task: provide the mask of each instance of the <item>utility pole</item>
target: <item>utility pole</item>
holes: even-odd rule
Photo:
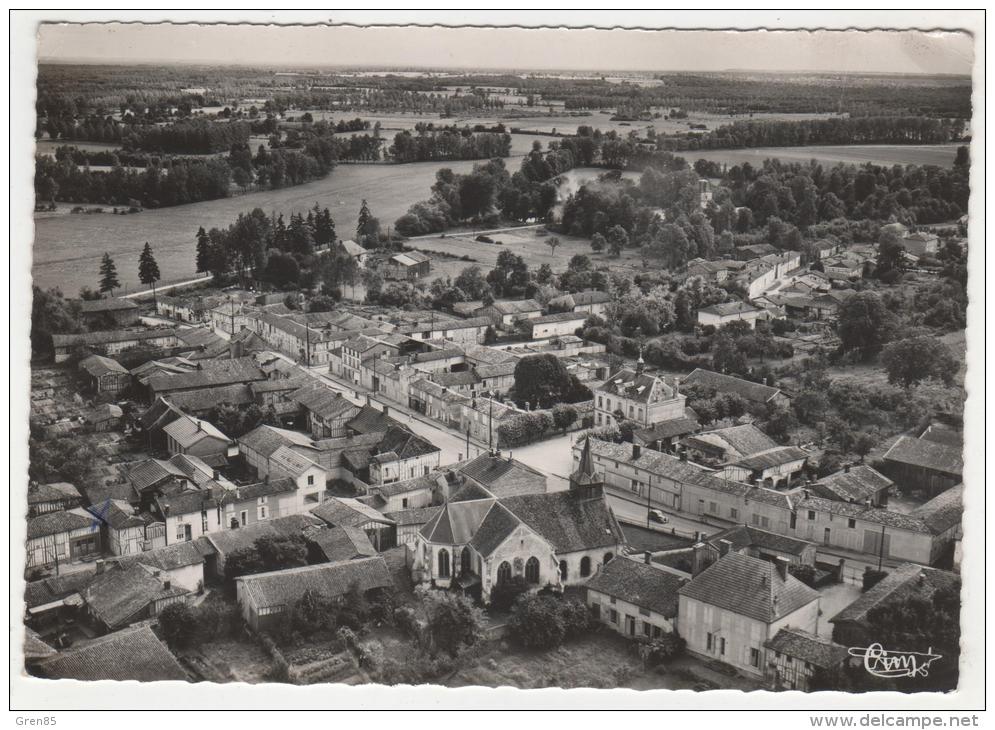
[[[466,449],[465,456],[467,460],[469,460],[470,436],[470,428],[468,424],[466,431]]]
[[[493,395],[489,390],[488,394],[489,406],[489,414],[488,419],[489,433],[488,446],[489,452],[493,453]]]
[[[228,299],[230,306],[230,324],[231,334],[233,337],[235,333],[234,322],[234,302],[231,296],[229,294]]]
[[[310,329],[307,317],[307,301],[306,295],[302,302],[302,309],[304,316],[304,324],[306,332],[306,346],[305,359],[306,367],[310,367]]]
[[[885,545],[885,525],[882,525],[881,532],[879,555],[878,572],[880,573],[882,569],[883,565],[883,556]]]
[[[651,501],[651,486],[649,482],[647,482],[647,529],[650,529],[650,525]]]

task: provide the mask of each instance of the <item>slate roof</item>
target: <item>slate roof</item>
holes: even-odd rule
[[[624,542],[624,536],[613,514],[604,499],[579,499],[575,493],[564,491],[555,493],[518,495],[501,499],[501,503],[527,525],[550,543],[558,554],[617,545]]]
[[[491,505],[479,526],[476,530],[470,543],[479,554],[485,558],[490,556],[520,525],[521,521],[500,502],[494,501]],[[462,504],[467,505],[478,504],[471,502]]]
[[[928,469],[950,475],[960,476],[963,471],[963,449],[927,439],[917,439],[902,435],[883,456],[883,460]]]
[[[449,499],[450,503],[483,499],[492,499],[496,496],[483,487],[474,482],[467,482],[456,491]]]
[[[838,666],[848,659],[848,648],[816,635],[796,628],[787,627],[779,630],[777,634],[765,643],[765,647],[771,650],[790,657],[794,660],[803,661],[820,668],[828,669]]]
[[[487,500],[477,500],[446,503],[437,516],[424,525],[420,531],[423,536],[431,542],[445,544],[460,545],[469,543],[486,516],[494,502],[492,498]]]
[[[532,493],[541,480],[543,492],[547,481],[545,475],[516,460],[506,457],[482,453],[470,461],[464,462],[456,467],[458,471],[478,482],[498,497],[511,496],[516,493]],[[523,476],[527,479],[528,484],[520,485],[513,484],[514,479]]]
[[[726,392],[737,393],[747,400],[756,403],[766,403],[781,392],[779,389],[757,383],[699,368],[691,372],[683,381],[684,386],[699,385],[711,388],[719,392]]]
[[[311,510],[312,514],[333,526],[342,527],[355,527],[371,522],[375,522],[383,524],[392,524],[391,520],[379,512],[355,499],[333,497]]]
[[[721,540],[728,540],[731,544],[731,549],[738,551],[748,547],[765,548],[794,555],[802,555],[813,543],[747,525],[737,525],[711,535],[706,541],[718,550]]]
[[[331,527],[326,529],[316,530],[308,536],[309,541],[315,545],[329,562],[333,562],[377,555],[377,551],[370,541],[365,531],[355,527]]]
[[[94,517],[81,508],[67,511],[49,512],[28,519],[27,528],[27,536],[29,540],[91,527],[98,524]]]
[[[245,598],[257,607],[291,606],[308,590],[316,590],[327,598],[333,598],[346,593],[354,583],[362,592],[377,588],[389,588],[393,586],[393,581],[384,559],[377,556],[366,558],[328,563],[244,576],[236,579],[242,584]]]
[[[862,502],[891,487],[895,483],[871,467],[862,464],[853,466],[846,470],[841,470],[818,480],[811,488],[818,496],[845,501]]]
[[[152,602],[157,599],[188,594],[189,590],[176,586],[165,589],[162,580],[153,576],[149,568],[140,564],[132,564],[120,570],[106,571],[96,579],[85,589],[84,598],[91,613],[108,627],[112,629],[125,625]]]
[[[179,662],[148,626],[116,632],[95,640],[82,647],[58,655],[41,663],[39,671],[46,677],[52,679],[72,679],[88,681],[105,680],[150,682],[157,681],[190,681]]]
[[[718,560],[680,589],[680,595],[741,615],[769,624],[819,599],[817,592],[789,574],[786,578],[781,578],[776,566],[771,562],[732,552]]]
[[[630,368],[623,368],[610,376],[607,380],[597,391],[601,393],[618,396],[637,402],[648,403],[655,392],[660,392],[664,400],[675,396],[673,389],[657,377],[643,373],[638,373]]]
[[[187,448],[196,444],[205,438],[212,437],[226,442],[230,439],[210,422],[184,414],[164,427],[164,432],[171,437],[183,448]]]
[[[86,370],[92,377],[100,377],[111,373],[122,374],[128,374],[128,370],[115,360],[99,355],[91,355],[80,362],[79,367]]]
[[[677,616],[679,600],[678,592],[683,582],[678,576],[638,561],[619,557],[602,566],[596,575],[586,583],[587,591],[594,591],[618,598],[669,618]]]
[[[904,563],[893,570],[877,584],[862,594],[851,604],[829,619],[829,623],[852,622],[860,623],[865,621],[869,612],[876,607],[903,600],[914,595],[929,598],[939,589],[959,585],[960,577],[955,573],[910,563]]]

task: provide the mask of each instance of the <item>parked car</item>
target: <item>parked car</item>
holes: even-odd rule
[[[649,512],[650,519],[655,522],[662,524],[668,523],[669,519],[664,513],[657,509],[651,509]]]

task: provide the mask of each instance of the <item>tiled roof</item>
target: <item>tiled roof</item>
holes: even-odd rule
[[[642,443],[647,444],[659,440],[664,440],[693,433],[700,428],[699,422],[693,417],[687,416],[682,418],[677,418],[657,423],[650,427],[634,431],[633,436],[639,439]]]
[[[528,494],[509,497],[500,500],[512,513],[549,542],[558,554],[617,545],[624,541],[621,529],[604,499],[580,499],[573,492],[565,491],[545,494]]]
[[[629,368],[623,368],[610,376],[597,392],[619,396],[637,402],[648,403],[653,395],[658,394],[661,399],[668,399],[675,396],[673,389],[657,377],[643,373],[639,373]]]
[[[364,405],[353,418],[346,423],[346,427],[361,434],[385,432],[393,425],[399,423],[372,405]]]
[[[311,510],[312,514],[333,526],[344,527],[356,527],[371,522],[377,522],[383,524],[391,524],[391,520],[371,507],[351,498],[339,498],[333,497]]]
[[[498,497],[503,497],[546,490],[546,476],[516,460],[506,457],[483,453],[473,459],[456,467],[458,471],[484,486]]]
[[[108,331],[100,331],[77,334],[52,334],[53,343],[54,347],[71,347],[75,345],[99,345],[113,343],[134,341],[138,342],[153,339],[175,337],[176,328],[159,328],[157,329],[132,329]]]
[[[475,371],[479,378],[484,379],[498,377],[505,377],[513,375],[517,364],[517,360],[510,360],[506,362],[476,366]]]
[[[86,508],[96,518],[107,524],[113,529],[120,530],[144,526],[144,521],[134,511],[130,503],[122,500],[110,500],[110,501]]]
[[[862,504],[845,502],[812,496],[797,500],[796,507],[800,510],[812,510],[841,515],[850,518],[859,519],[899,529],[928,534],[932,532],[925,522],[915,515],[896,512],[886,509],[866,506]]]
[[[903,600],[915,595],[928,599],[939,589],[959,585],[960,577],[954,573],[910,563],[906,563],[899,566],[874,586],[863,593],[852,603],[830,619],[830,623],[849,622],[862,622],[866,620],[868,612],[876,607]]]
[[[187,415],[183,415],[163,428],[164,432],[175,440],[181,447],[186,448],[191,446],[206,438],[212,437],[226,442],[230,439],[210,422]]]
[[[359,411],[359,407],[343,396],[342,393],[320,385],[311,385],[300,389],[292,394],[291,398],[306,409],[322,419],[329,420],[351,416]]]
[[[80,310],[83,314],[89,314],[113,311],[136,310],[139,308],[135,302],[129,299],[119,298],[104,298],[92,300],[82,300],[79,302]]]
[[[434,472],[429,474],[416,477],[412,479],[394,482],[388,484],[376,485],[371,486],[371,489],[377,490],[386,497],[395,496],[425,489],[432,490],[436,489],[444,478],[439,472]]]
[[[424,438],[415,434],[401,426],[391,426],[384,435],[382,439],[376,447],[377,454],[388,454],[393,451],[397,458],[403,460],[440,452],[439,448]]]
[[[81,508],[71,510],[45,513],[28,519],[27,528],[27,539],[34,539],[100,525],[94,517]]]
[[[730,427],[711,430],[702,432],[690,438],[689,442],[703,442],[733,451],[731,457],[741,456],[745,457],[763,452],[778,447],[777,443],[752,423]]]
[[[477,552],[484,558],[488,557],[517,529],[521,522],[518,518],[499,502],[492,502],[490,508],[469,542]],[[468,505],[479,504],[474,502],[460,504]]]
[[[279,448],[270,455],[269,459],[271,463],[291,475],[297,477],[303,474],[307,471],[319,465],[301,454],[282,444]]]
[[[106,571],[90,584],[85,591],[84,598],[91,613],[111,629],[125,625],[156,599],[187,594],[188,590],[175,586],[165,589],[162,580],[153,576],[148,567],[138,564],[133,564],[120,570]]]
[[[333,562],[377,555],[377,551],[370,541],[365,531],[356,527],[331,527],[326,529],[316,530],[308,535],[309,541],[315,545],[329,562]]]
[[[796,628],[787,627],[779,630],[777,634],[765,643],[765,647],[771,650],[790,657],[795,660],[803,661],[820,668],[829,669],[842,664],[848,658],[848,648],[816,635]]]
[[[938,535],[961,523],[963,514],[963,499],[964,485],[960,484],[942,492],[932,499],[913,510],[911,515],[924,521],[933,533]]]
[[[433,381],[444,387],[451,387],[464,385],[471,386],[480,382],[480,377],[474,372],[470,370],[465,371],[432,373],[430,377]]]
[[[76,593],[82,593],[87,586],[95,580],[98,576],[95,570],[80,570],[62,575],[26,583],[25,587],[24,598],[27,609],[31,609],[64,599]]]
[[[238,359],[218,361],[211,367],[185,373],[156,375],[149,379],[149,386],[155,394],[236,384],[246,384],[250,382],[267,379],[254,357],[245,357]]]
[[[297,486],[293,479],[288,477],[281,479],[269,479],[245,485],[241,485],[234,489],[229,489],[222,492],[218,500],[219,504],[227,504],[232,503],[237,504],[255,500],[264,496],[272,496],[280,494],[285,494],[296,491]]]
[[[920,439],[938,442],[954,447],[963,448],[963,435],[961,431],[941,423],[931,423],[920,435]]]
[[[747,525],[738,525],[726,529],[712,535],[707,540],[710,545],[719,548],[721,539],[731,542],[731,549],[738,551],[748,547],[766,548],[794,555],[802,555],[813,543]]]
[[[147,625],[139,628],[116,632],[100,638],[80,648],[60,654],[42,663],[40,671],[44,676],[53,679],[72,679],[88,681],[107,680],[152,682],[157,681],[190,681],[179,662]]]
[[[719,392],[728,392],[737,393],[747,400],[756,403],[765,403],[781,392],[779,389],[741,379],[736,377],[698,368],[688,375],[683,382],[684,386],[699,385],[711,388]]]
[[[683,581],[677,576],[644,563],[622,557],[618,557],[603,565],[598,572],[586,585],[587,591],[595,591],[620,599],[672,619],[677,615],[679,599],[678,593]]]
[[[963,470],[963,450],[946,444],[926,439],[917,439],[902,435],[883,456],[883,460],[929,469],[951,475],[961,476]]]
[[[459,502],[450,502],[444,505],[440,513],[423,527],[420,532],[428,541],[436,543],[458,545],[466,544],[470,542],[493,504],[494,499]]]
[[[529,321],[534,325],[539,324],[547,324],[573,321],[583,323],[587,317],[587,313],[562,312],[545,315]]]
[[[453,503],[457,502],[478,500],[483,499],[494,499],[495,495],[483,487],[474,482],[468,482],[462,486],[450,497],[449,502]]]
[[[217,552],[222,555],[227,555],[237,550],[253,546],[256,540],[263,537],[284,537],[309,533],[323,524],[320,520],[309,514],[295,514],[254,523],[242,528],[209,533],[202,538]]]
[[[503,315],[514,314],[520,314],[538,311],[542,312],[542,307],[535,299],[528,299],[524,300],[509,300],[495,301],[491,306],[494,310]]]
[[[720,316],[728,316],[759,312],[760,310],[745,302],[734,301],[711,305],[700,309],[697,311]]]
[[[56,650],[44,641],[41,638],[35,631],[28,627],[25,627],[26,631],[25,636],[25,640],[23,645],[24,659],[34,661],[51,657],[57,654]]]
[[[315,448],[310,436],[305,434],[264,424],[259,426],[238,439],[240,445],[257,452],[267,459],[282,446]]]
[[[377,588],[390,588],[394,583],[383,558],[377,556],[365,558],[294,568],[286,570],[244,576],[237,579],[242,584],[245,596],[257,607],[291,606],[308,590],[315,590],[327,598],[333,598],[346,593],[355,583],[361,592]]]
[[[85,369],[91,376],[98,377],[111,373],[124,374],[128,374],[129,371],[116,361],[107,357],[96,355],[92,355],[82,360],[79,364],[80,368]]]
[[[72,484],[65,482],[58,482],[47,484],[33,484],[29,485],[27,499],[29,504],[37,504],[54,501],[60,501],[68,499],[80,499],[81,495],[77,488]]]
[[[862,464],[853,466],[846,470],[841,470],[818,480],[811,488],[816,494],[827,498],[848,501],[862,502],[878,494],[882,490],[887,489],[894,485],[892,481],[871,467]]]
[[[385,515],[394,521],[399,527],[413,525],[424,525],[436,516],[444,508],[441,506],[431,506],[427,507],[403,510],[385,513]]]
[[[139,419],[139,421],[143,429],[147,430],[182,415],[182,411],[168,400],[158,397],[150,407],[143,412]]]
[[[252,403],[254,399],[248,385],[241,383],[204,388],[188,392],[177,392],[168,394],[169,399],[178,407],[184,410],[203,413],[215,408],[222,403],[240,406]]]
[[[789,574],[783,579],[773,563],[734,552],[722,557],[680,589],[680,594],[727,611],[767,623],[771,623],[817,600],[820,596],[817,592]]]
[[[581,306],[599,303],[608,303],[611,299],[610,295],[603,291],[591,290],[572,293],[571,296],[576,306]]]
[[[731,462],[732,466],[753,470],[770,468],[809,458],[808,453],[797,446],[778,446]]]
[[[107,560],[116,562],[123,566],[129,566],[136,563],[148,566],[161,571],[169,571],[204,563],[205,555],[214,551],[198,540],[181,542],[147,551],[130,555],[113,557]]]

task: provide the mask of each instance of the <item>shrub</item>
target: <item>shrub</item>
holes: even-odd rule
[[[788,572],[803,583],[810,587],[815,587],[815,570],[813,566],[802,564],[791,564],[788,568]]]
[[[651,641],[648,646],[647,659],[650,664],[655,666],[663,662],[669,661],[683,655],[686,649],[686,641],[675,632],[671,632],[662,635],[662,636]]]
[[[529,585],[523,576],[518,575],[509,580],[498,583],[491,589],[490,596],[490,607],[499,611],[506,611],[510,610],[518,598],[529,591]]]
[[[546,650],[560,646],[566,635],[565,619],[560,609],[561,601],[552,596],[523,596],[515,603],[508,625],[509,636],[523,647]]]
[[[863,574],[862,585],[862,590],[866,591],[878,584],[883,578],[887,576],[887,572],[875,570],[868,567]]]
[[[199,625],[195,611],[184,602],[179,602],[168,605],[160,612],[158,617],[160,629],[167,644],[174,648],[181,648],[191,645],[199,634]]]

